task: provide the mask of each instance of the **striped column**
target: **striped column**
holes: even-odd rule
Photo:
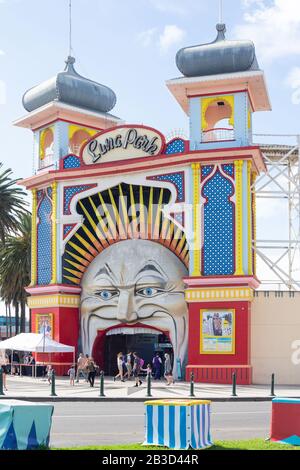
[[[52,185],[52,275],[51,284],[56,284],[57,282],[57,184],[55,181]]]
[[[193,259],[194,263],[193,268],[192,275],[196,277],[201,275],[201,250],[200,246],[201,242],[200,214],[200,163],[192,163],[193,187],[193,230],[194,242]]]
[[[32,218],[31,241],[31,281],[30,286],[36,285],[37,279],[37,193],[36,189],[32,189]]]
[[[243,175],[242,171],[243,167],[243,160],[238,160],[234,162],[235,168],[236,190],[236,219],[235,223],[236,225],[235,229],[236,239],[235,249],[236,253],[235,256],[236,266],[235,275],[244,275],[243,266],[243,214],[242,212],[243,206],[242,187]]]

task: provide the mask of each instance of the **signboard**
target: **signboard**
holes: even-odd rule
[[[116,161],[159,155],[163,150],[165,143],[164,136],[158,131],[152,128],[144,126],[121,126],[108,130],[104,131],[94,136],[84,144],[81,151],[81,155],[83,162],[87,165],[97,164]]]
[[[36,333],[43,334],[53,339],[53,314],[49,313],[45,314],[36,314]]]
[[[203,354],[235,354],[235,309],[206,309],[204,310],[200,310],[200,352]]]

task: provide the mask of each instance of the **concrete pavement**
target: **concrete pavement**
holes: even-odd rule
[[[14,376],[7,376],[7,383],[8,390],[1,399],[11,398],[41,400],[49,400],[51,390],[47,380],[39,378],[34,378]],[[67,401],[94,401],[99,399],[99,379],[98,376],[93,389],[82,378],[80,382],[74,386],[70,386],[68,377],[60,377],[56,379],[56,401],[62,400]],[[144,401],[146,397],[147,391],[146,381],[144,380],[142,386],[134,387],[134,381],[118,382],[113,382],[112,378],[106,376],[104,391],[106,397],[101,400]],[[188,382],[178,382],[171,386],[167,386],[164,380],[157,382],[152,380],[152,398],[189,398],[190,386]],[[227,385],[207,384],[195,384],[195,396],[198,398],[203,398],[222,401],[231,399],[232,387]],[[252,385],[250,386],[238,386],[237,391],[238,397],[233,400],[270,400],[270,386]],[[300,398],[300,386],[281,386],[275,386],[275,392],[277,396]]]

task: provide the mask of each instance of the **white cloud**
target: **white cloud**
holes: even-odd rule
[[[139,43],[144,47],[154,46],[159,48],[162,53],[166,53],[173,46],[180,43],[186,35],[185,31],[176,25],[166,25],[161,33],[157,28],[152,28],[142,32],[138,34],[137,38]]]
[[[159,38],[159,45],[162,52],[167,52],[171,46],[175,45],[181,42],[185,36],[185,31],[177,26],[178,25],[166,25],[162,33]]]
[[[272,61],[279,58],[294,55],[300,55],[300,4],[299,0],[242,0],[246,9],[244,16],[244,23],[238,26],[235,30],[236,37],[245,38],[253,40],[257,47],[259,56],[266,61]]]
[[[286,82],[294,91],[292,94],[292,103],[295,104],[300,104],[300,67],[296,67],[292,68],[287,78]]]
[[[152,28],[138,34],[138,40],[141,44],[142,46],[146,47],[150,46],[153,42],[154,40],[154,38],[157,32],[157,28]]]

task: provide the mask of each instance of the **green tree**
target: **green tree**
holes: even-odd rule
[[[16,187],[17,180],[12,178],[12,169],[2,170],[3,164],[0,162],[0,243],[4,243],[7,235],[18,232],[19,226],[19,220],[22,215],[27,212],[26,208],[27,204],[24,198],[26,194],[21,188]]]
[[[12,178],[12,169],[2,170],[3,164],[0,162],[0,251],[4,251],[4,246],[8,237],[10,238],[19,231],[18,238],[22,232],[19,232],[20,227],[20,219],[26,214],[28,214],[27,208],[27,203],[24,198],[26,194],[21,188],[16,187],[17,180]],[[2,255],[0,255],[0,261],[1,265],[0,274],[0,295],[5,302],[6,310],[6,316],[9,321],[9,328],[7,327],[11,337],[11,306],[13,305],[16,310],[16,321],[19,321],[18,315],[19,303],[18,297],[19,293],[14,291],[14,286],[6,276],[2,259]]]

